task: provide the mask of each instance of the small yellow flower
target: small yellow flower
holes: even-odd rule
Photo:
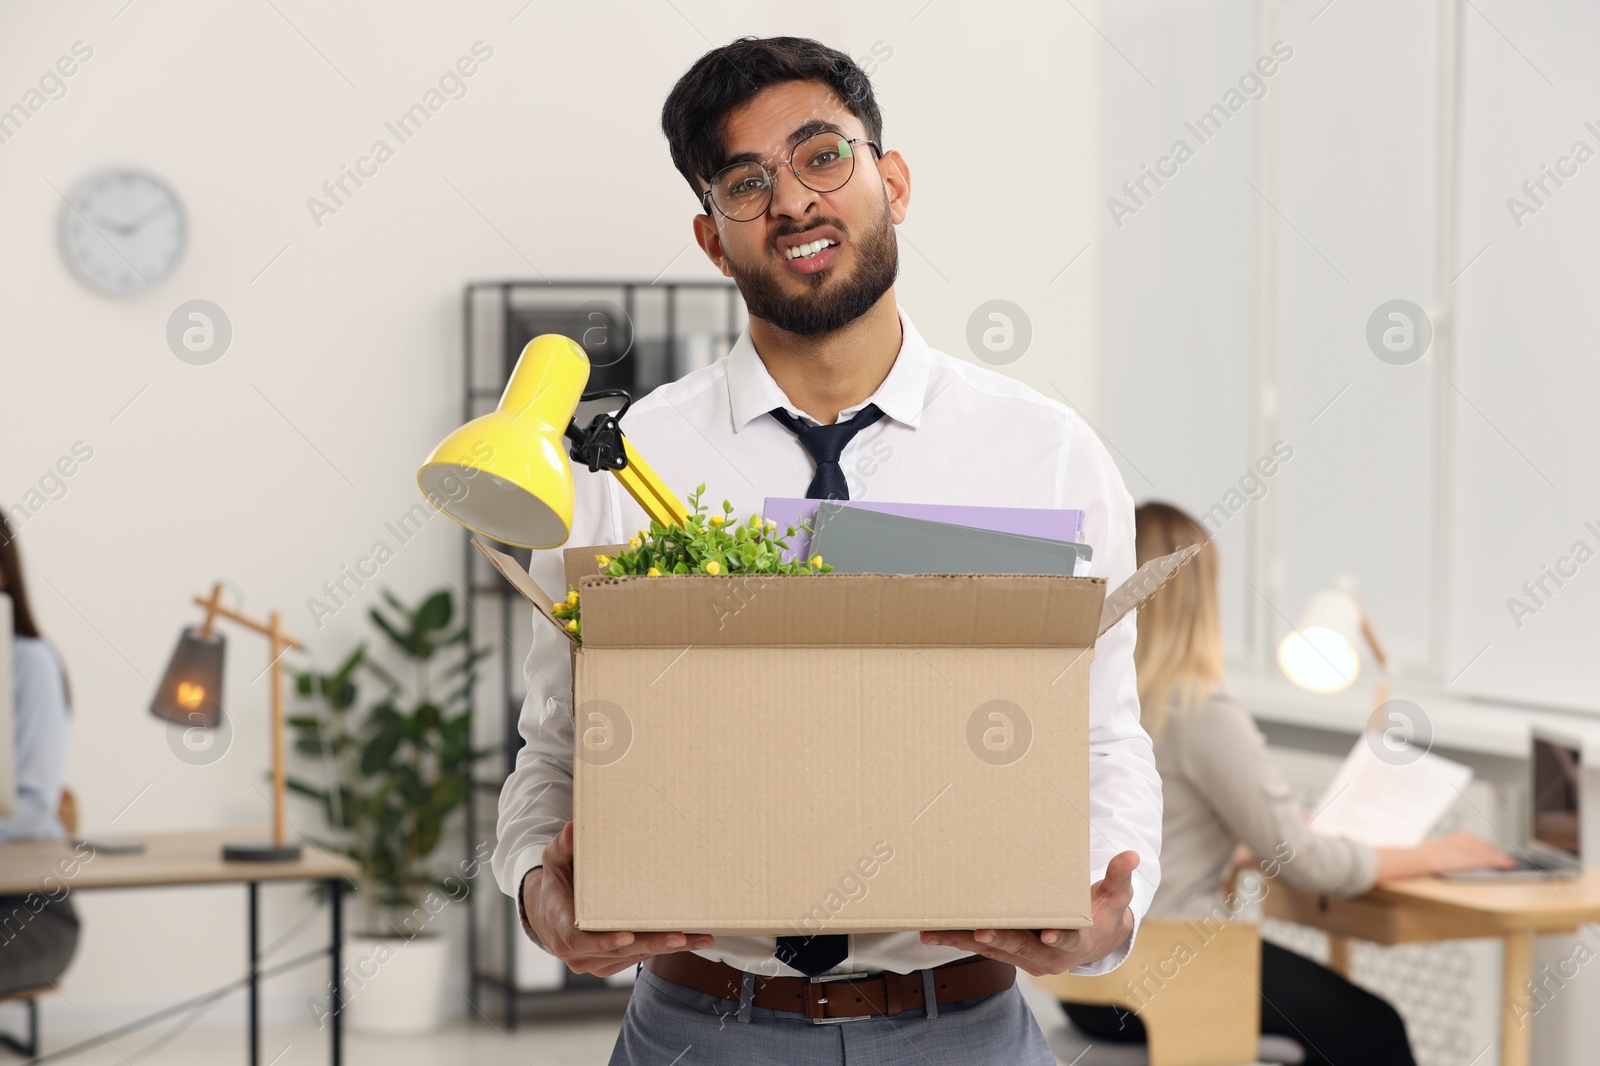
[[[641,539],[636,535],[630,539],[630,548],[637,551],[642,545]]]
[[[811,556],[810,563],[813,567],[819,567],[823,565],[823,557],[819,554]]]
[[[753,529],[758,529],[762,527],[762,522],[759,516],[753,513],[750,517],[748,524]]]
[[[580,624],[578,620],[574,619],[566,623],[565,627],[566,631],[574,633],[578,632]]]
[[[647,571],[647,576],[661,576],[661,571],[656,567],[652,566]]]
[[[725,518],[721,515],[712,515],[709,519],[709,524],[716,528],[721,528],[725,523]]]
[[[576,607],[579,601],[579,593],[575,590],[570,590],[565,601],[566,605],[570,607]]]
[[[596,557],[597,564],[601,567],[609,566],[611,559],[609,556],[602,554],[597,554]]]
[[[704,569],[706,573],[715,575],[721,572],[720,564],[714,559],[707,561],[704,565]]]

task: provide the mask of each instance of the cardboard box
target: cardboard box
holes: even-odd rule
[[[1089,925],[1088,678],[1096,638],[1162,584],[1195,549],[1152,561],[1108,598],[1103,578],[1000,575],[844,575],[611,577],[594,574],[596,553],[616,554],[621,545],[567,549],[566,572],[582,596],[583,642],[574,652],[576,913],[580,929],[763,935],[967,928],[1074,928]],[[551,603],[513,559],[479,546],[543,614]]]

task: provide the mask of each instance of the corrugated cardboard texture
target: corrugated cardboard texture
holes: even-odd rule
[[[628,544],[615,544],[563,549],[563,559],[567,588],[578,588],[580,577],[597,574],[596,555],[603,554],[614,557],[628,548]]]
[[[1084,648],[828,647],[705,647],[593,648],[586,643],[577,657],[576,902],[579,928],[762,934],[992,927],[1073,928],[1089,924],[1087,681],[1093,651]]]
[[[1043,575],[929,575],[825,574],[821,575],[681,575],[670,578],[585,576],[581,580],[584,647],[801,644],[1085,647],[1095,640],[1105,591],[1104,579]]]

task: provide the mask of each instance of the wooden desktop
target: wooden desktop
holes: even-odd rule
[[[1600,869],[1589,868],[1577,879],[1558,881],[1454,881],[1431,877],[1390,882],[1354,899],[1338,899],[1295,889],[1279,881],[1273,884],[1264,901],[1266,916],[1320,929],[1330,935],[1330,967],[1348,976],[1351,938],[1384,945],[1495,937],[1504,944],[1500,1066],[1528,1066],[1534,1006],[1526,989],[1533,976],[1533,945],[1536,936],[1574,932],[1580,924],[1600,922]]]

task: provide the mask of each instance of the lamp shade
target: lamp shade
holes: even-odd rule
[[[190,727],[214,728],[220,725],[225,641],[218,632],[205,636],[200,629],[189,627],[183,630],[151,704],[151,713],[157,717]]]
[[[563,439],[589,377],[590,364],[583,350],[567,336],[548,334],[531,339],[521,354],[495,411],[473,420],[445,437],[418,471],[418,486],[436,508],[468,529],[507,544],[528,548],[552,548],[565,542],[570,532],[573,510],[573,475]]]
[[[1350,589],[1341,587],[1318,592],[1308,605],[1299,628],[1285,636],[1280,643],[1277,656],[1280,668],[1287,678],[1299,687],[1315,693],[1331,693],[1344,690],[1354,683],[1360,671],[1359,643],[1362,637],[1364,611]]]

